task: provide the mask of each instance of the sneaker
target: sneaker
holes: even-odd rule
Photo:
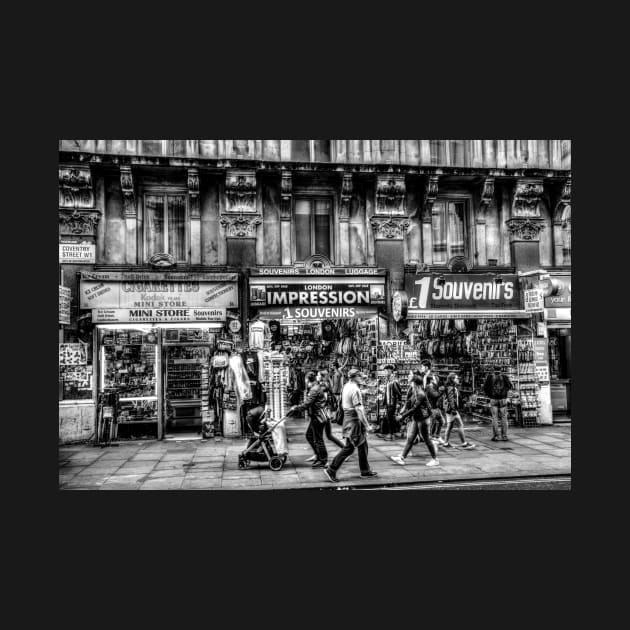
[[[330,482],[337,483],[338,481],[334,471],[333,471],[327,466],[323,467],[323,471],[327,477]]]
[[[387,437],[384,434],[380,433],[376,433],[375,436],[381,439],[385,439]]]
[[[313,462],[317,460],[317,456],[315,455],[312,456],[306,459],[306,462]]]
[[[491,439],[491,441],[495,441],[495,442],[500,440],[500,438],[496,436],[493,436]]]
[[[373,477],[378,475],[378,473],[374,471],[369,471],[365,473],[361,473],[361,475],[360,476],[364,478],[369,477]]]
[[[433,459],[431,460],[425,464],[426,466],[431,467],[435,466],[439,466],[439,460],[435,459]]]
[[[507,437],[503,437],[502,436],[501,441],[509,441]]]
[[[452,444],[451,446],[450,442],[445,442],[441,445],[445,448],[452,448]]]
[[[476,445],[468,442],[462,445],[462,447],[463,449],[468,450],[474,449]]]
[[[311,468],[318,468],[325,467],[326,465],[326,463],[321,461],[316,461],[316,462],[312,464]]]
[[[403,457],[399,455],[397,456],[391,456],[390,459],[396,463],[400,465],[407,465]]]

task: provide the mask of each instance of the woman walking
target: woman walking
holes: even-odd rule
[[[439,465],[439,461],[437,457],[437,445],[430,439],[431,407],[427,397],[422,387],[422,377],[414,373],[410,383],[410,387],[411,391],[403,412],[399,420],[409,417],[410,419],[407,426],[407,440],[401,455],[390,457],[394,462],[405,466],[405,460],[411,450],[415,440],[420,432],[428,449],[431,457],[430,461],[425,465],[430,466],[435,466]]]
[[[426,384],[425,391],[432,409],[430,434],[432,439],[437,441],[437,443],[443,445],[444,441],[441,436],[441,430],[445,424],[445,420],[442,412],[444,389],[443,387],[438,387],[434,381],[434,377],[430,375],[426,377]]]
[[[445,395],[446,399],[446,407],[447,425],[443,447],[449,448],[453,446],[449,443],[449,439],[453,426],[455,426],[462,443],[462,448],[467,449],[474,449],[475,445],[467,441],[465,436],[463,422],[460,413],[460,406],[459,377],[454,373],[450,373],[447,378]]]

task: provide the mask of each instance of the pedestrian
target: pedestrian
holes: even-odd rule
[[[327,439],[335,444],[338,448],[343,448],[344,443],[332,434],[332,425],[331,416],[337,409],[338,403],[332,391],[333,384],[328,372],[328,370],[324,369],[317,372],[317,379],[321,387],[323,387],[327,405],[327,408],[330,413],[327,416],[327,420],[324,426],[324,434]]]
[[[395,367],[391,363],[383,367],[387,374],[387,379],[385,383],[385,401],[386,413],[383,419],[380,433],[377,433],[377,437],[387,440],[394,440],[394,436],[397,427],[396,416],[396,411],[399,403],[402,397],[402,392],[398,381],[395,375]]]
[[[422,387],[426,390],[427,385],[427,381],[429,377],[433,377],[433,374],[431,370],[432,366],[431,361],[425,359],[421,363],[420,369],[420,373],[422,376]]]
[[[327,465],[328,456],[323,437],[324,426],[327,420],[325,411],[326,403],[325,397],[323,389],[317,382],[315,372],[309,371],[306,376],[307,395],[305,401],[301,404],[290,407],[287,415],[292,414],[298,411],[307,411],[309,416],[309,422],[306,433],[306,438],[313,450],[316,458],[311,468],[319,468]]]
[[[493,436],[491,441],[508,441],[507,401],[509,391],[513,389],[513,385],[506,373],[502,375],[500,366],[495,366],[493,372],[489,373],[484,384],[484,392],[490,399],[490,407],[492,419]]]
[[[462,443],[462,448],[467,449],[472,449],[476,446],[466,440],[463,423],[460,413],[460,407],[459,376],[454,373],[450,373],[447,378],[445,396],[445,408],[447,420],[447,427],[443,447],[450,448],[452,447],[449,441],[450,435],[453,428],[455,426]]]
[[[439,444],[443,445],[444,441],[441,436],[441,432],[442,428],[446,423],[442,410],[443,405],[444,387],[438,387],[432,375],[428,375],[426,379],[426,384],[425,391],[432,409],[430,433],[431,439],[436,441]]]
[[[407,440],[402,452],[400,455],[390,457],[394,462],[401,465],[406,465],[405,460],[411,450],[417,436],[419,432],[423,437],[430,454],[431,458],[426,466],[436,466],[440,464],[437,455],[437,446],[430,438],[431,412],[431,407],[427,396],[422,387],[422,377],[415,373],[409,386],[412,392],[399,419],[410,418],[407,427]]]
[[[336,360],[333,365],[333,369],[331,377],[333,395],[335,396],[337,403],[339,403],[342,390],[344,383],[344,376],[339,364]]]
[[[331,482],[337,482],[336,473],[345,460],[357,448],[361,478],[376,477],[376,472],[371,470],[368,460],[368,447],[367,434],[370,427],[364,410],[362,396],[358,383],[363,381],[361,373],[354,368],[348,371],[348,379],[342,390],[341,399],[343,415],[342,435],[346,441],[344,446],[337,454],[330,465],[323,469],[327,477]]]

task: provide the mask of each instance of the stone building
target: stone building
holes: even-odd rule
[[[93,311],[87,301],[111,307],[113,303],[100,302],[99,291],[120,290],[110,283],[130,281],[163,282],[166,277],[183,282],[234,283],[232,302],[211,301],[208,305],[226,309],[226,321],[237,319],[244,331],[252,311],[247,286],[250,271],[262,268],[340,268],[385,269],[387,303],[379,310],[392,324],[391,296],[405,289],[405,276],[416,272],[443,273],[460,270],[475,274],[505,274],[542,270],[570,280],[571,246],[571,144],[569,140],[60,140],[59,145],[59,199],[60,285],[70,301],[59,330],[61,344],[85,343],[90,366],[95,364]],[[85,439],[93,432],[97,382],[64,391],[60,380],[60,440]]]

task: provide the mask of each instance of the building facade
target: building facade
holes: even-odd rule
[[[323,319],[377,315],[384,338],[404,322],[393,296],[409,299],[422,274],[448,282],[452,274],[498,279],[514,275],[549,283],[544,310],[535,322],[549,352],[551,400],[570,418],[571,142],[567,140],[63,140],[59,141],[60,352],[60,441],[88,439],[94,434],[99,391],[107,386],[104,366],[152,363],[155,382],[165,360],[166,332],[160,334],[159,348],[149,351],[152,332],[141,326],[206,322],[209,333],[243,340],[253,319],[293,320],[303,315]],[[107,358],[106,348],[126,347],[125,323],[138,322],[138,353]],[[143,367],[133,377],[121,366],[130,393],[142,393]],[[154,382],[154,413],[161,418],[167,405]],[[354,302],[362,286],[370,293],[363,305]],[[551,408],[540,414],[551,422]]]

